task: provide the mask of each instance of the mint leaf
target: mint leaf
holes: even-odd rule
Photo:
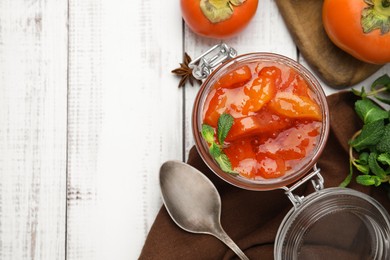
[[[378,100],[386,104],[390,104],[390,98],[389,94],[390,90],[390,77],[386,74],[376,79],[371,86],[371,90],[370,94],[372,95]],[[386,92],[387,90],[387,94]]]
[[[219,157],[219,156],[223,153],[222,150],[219,145],[218,145],[214,142],[213,142],[210,147],[209,150],[210,153],[213,158]]]
[[[348,186],[352,179],[353,174],[353,170],[352,163],[350,160],[349,172],[348,176],[343,180],[344,181],[340,183],[339,187],[344,187],[344,188]]]
[[[379,155],[378,156],[377,160],[383,164],[385,164],[390,165],[390,153],[383,153]]]
[[[224,113],[222,114],[221,114],[218,120],[218,124],[217,133],[218,140],[221,145],[223,145],[223,143],[229,132],[233,124],[234,120],[234,119],[230,114]]]
[[[370,153],[364,152],[359,155],[359,159],[358,160],[354,160],[358,163],[363,165],[367,165],[368,164],[368,160],[369,154]]]
[[[223,171],[233,175],[236,176],[238,175],[238,173],[232,170],[232,166],[230,161],[227,155],[222,153],[217,157],[215,159],[219,165],[220,167]]]
[[[371,90],[375,90],[378,86],[384,87],[388,90],[386,91],[390,91],[390,77],[386,74],[384,74],[384,75],[380,77],[373,82],[371,86]]]
[[[203,137],[208,144],[212,144],[214,141],[214,128],[209,125],[203,123],[201,132]]]
[[[352,163],[356,168],[359,171],[364,174],[368,174],[370,173],[370,169],[368,165],[368,163],[369,153],[365,152],[364,152],[359,155],[359,159],[356,159],[352,161]]]
[[[223,153],[223,152],[219,145],[213,142],[209,149],[210,153],[215,160],[218,164],[220,166],[221,170],[232,175],[237,176],[238,174],[237,172],[233,171],[231,163],[227,155]]]
[[[370,123],[364,125],[361,132],[357,137],[356,139],[350,141],[350,145],[356,149],[358,151],[376,145],[381,139],[384,132],[384,123],[383,119],[378,121],[374,121]]]
[[[384,129],[384,131],[383,135],[381,139],[377,145],[376,148],[379,152],[384,153],[390,153],[390,124],[387,124]]]
[[[374,152],[371,152],[368,159],[368,164],[371,171],[377,176],[382,179],[386,178],[386,174],[387,175],[384,169],[378,164],[377,159],[378,155]]]
[[[364,99],[356,101],[355,104],[355,110],[359,117],[363,120],[364,124],[370,123],[375,121],[389,118],[389,112],[386,111],[381,108],[375,104],[370,100],[368,98],[364,98]]]
[[[381,181],[379,177],[378,176],[368,175],[360,175],[356,177],[356,182],[360,184],[365,186],[369,186],[373,185],[378,186],[381,184]]]
[[[364,165],[355,163],[354,165],[358,171],[359,171],[364,174],[369,174],[370,170],[369,166],[368,165]]]

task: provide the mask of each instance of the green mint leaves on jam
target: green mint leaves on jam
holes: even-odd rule
[[[202,129],[201,131],[202,135],[205,140],[209,145],[209,152],[210,154],[218,164],[223,171],[232,175],[237,176],[238,174],[237,172],[233,171],[231,163],[227,155],[223,151],[223,147],[224,141],[228,134],[232,126],[234,121],[233,117],[229,114],[224,113],[220,115],[218,121],[218,125],[215,133],[214,128],[212,126],[205,124],[202,125]],[[217,138],[214,138],[215,134]]]
[[[386,74],[373,82],[370,92],[366,92],[363,87],[361,91],[351,90],[362,99],[355,101],[355,111],[363,123],[363,128],[354,134],[349,143],[350,147],[349,155],[350,157],[350,171],[348,176],[339,186],[346,187],[352,179],[354,167],[360,173],[356,178],[357,183],[367,186],[378,186],[384,183],[390,183],[390,112],[375,104],[369,97],[390,105],[390,77]]]
[[[218,120],[217,134],[219,143],[222,145],[223,145],[224,141],[228,134],[232,126],[234,121],[233,117],[230,114],[222,113]]]
[[[214,129],[210,125],[204,124],[202,126],[202,135],[206,142],[211,145],[214,143]]]

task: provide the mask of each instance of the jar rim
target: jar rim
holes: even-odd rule
[[[243,189],[259,191],[271,190],[283,187],[295,182],[307,174],[317,161],[325,146],[329,131],[329,111],[326,96],[319,82],[313,74],[306,68],[295,60],[279,54],[266,52],[255,52],[251,53],[243,54],[225,62],[212,72],[208,78],[204,81],[199,90],[195,99],[192,116],[192,129],[196,148],[205,163],[214,173],[225,181],[233,185]],[[323,120],[318,144],[311,157],[304,160],[308,160],[301,168],[294,172],[280,178],[270,179],[260,181],[247,179],[239,176],[233,176],[222,171],[215,161],[210,157],[206,144],[201,135],[201,118],[202,106],[207,95],[214,82],[224,71],[232,67],[255,61],[275,62],[294,69],[307,81],[318,99],[322,114]]]

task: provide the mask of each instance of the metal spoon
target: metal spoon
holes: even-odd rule
[[[249,260],[248,258],[226,233],[223,229],[220,222],[221,208],[221,200],[219,194],[211,181],[198,170],[187,164],[176,161],[167,161],[161,166],[160,173],[160,185],[164,204],[169,214],[176,224],[183,229],[189,232],[196,233],[209,234],[218,238],[234,251],[240,259]]]

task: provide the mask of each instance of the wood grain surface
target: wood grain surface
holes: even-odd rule
[[[67,121],[67,4],[63,1],[0,1],[0,260],[27,259],[64,259],[66,238],[66,165]]]
[[[325,83],[334,88],[345,88],[357,84],[370,76],[382,66],[365,63],[356,59],[333,44],[326,34],[322,22],[322,5],[323,1],[315,0],[300,1],[292,0],[276,0],[277,5],[294,40],[298,48],[308,63],[318,76],[322,78]]]
[[[182,141],[182,90],[177,88],[177,81],[170,73],[171,68],[175,67],[182,57],[182,25],[178,7],[174,0],[163,4],[152,0],[134,1],[111,0],[77,1],[70,0],[69,5],[69,62],[68,129],[67,235],[67,259],[136,259],[138,253],[161,205],[160,192],[158,186],[158,171],[162,162],[169,159],[183,160]]]

